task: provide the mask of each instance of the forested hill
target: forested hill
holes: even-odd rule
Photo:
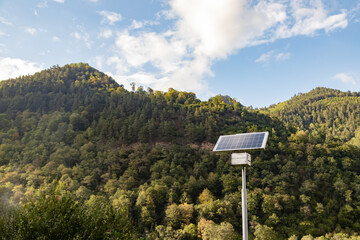
[[[265,115],[248,111],[237,102],[229,97],[217,96],[206,102],[202,102],[196,98],[195,94],[190,92],[181,92],[171,89],[167,92],[154,91],[150,89],[145,90],[140,86],[130,92],[126,90],[109,77],[86,64],[69,64],[63,67],[54,67],[31,76],[26,76],[11,80],[0,82],[0,111],[4,130],[10,128],[9,120],[22,119],[35,122],[44,117],[48,118],[47,122],[53,122],[53,128],[57,131],[59,122],[66,121],[71,125],[71,129],[61,133],[62,137],[71,136],[78,130],[93,131],[94,140],[115,141],[119,144],[128,144],[140,142],[148,143],[163,142],[191,143],[214,142],[219,134],[251,131],[264,130],[266,126],[281,127]],[[21,126],[16,126],[16,131],[22,136],[27,127]]]
[[[286,126],[295,128],[299,130],[304,130],[315,136],[322,136],[319,140],[336,138],[342,142],[346,142],[350,141],[354,144],[360,146],[360,92],[340,92],[342,91],[326,88],[317,88],[309,92],[295,96],[289,100],[267,108],[266,111],[270,113],[270,116],[280,119]]]
[[[119,87],[119,86],[114,80],[86,64],[81,63],[67,65],[63,67],[54,67],[50,69],[42,71],[31,76],[23,76],[18,78],[5,81],[0,81],[0,112],[12,113],[26,111],[44,113],[56,111],[64,111],[69,112],[77,110],[81,107],[85,107],[93,115],[104,107],[105,99],[108,95],[109,91]]]
[[[279,110],[269,109],[271,115],[245,108],[234,99],[220,95],[203,102],[196,98],[194,93],[177,91],[173,89],[163,92],[133,86],[133,91],[128,91],[109,77],[86,64],[81,63],[52,68],[33,75],[0,82],[0,239],[67,239],[71,238],[90,239],[200,239],[239,239],[241,227],[241,170],[229,165],[229,153],[211,153],[212,146],[220,135],[244,132],[269,131],[270,135],[265,151],[251,153],[253,161],[248,171],[248,200],[250,235],[259,239],[296,239],[308,235],[319,236],[328,234],[326,238],[354,235],[360,231],[360,149],[350,144],[345,144],[314,131],[309,132],[286,128],[280,120],[270,117]]]

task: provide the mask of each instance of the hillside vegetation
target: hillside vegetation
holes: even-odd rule
[[[292,127],[298,130],[304,130],[315,136],[322,136],[319,140],[320,144],[323,138],[328,139],[332,139],[336,138],[337,140],[345,143],[351,141],[352,144],[360,146],[360,128],[360,93],[356,92],[340,92],[342,91],[326,88],[317,88],[307,93],[295,96],[289,100],[270,107],[266,109],[266,112],[270,113],[270,116],[278,118],[288,127]]]
[[[270,135],[265,151],[251,152],[253,161],[247,176],[250,238],[255,239],[311,239],[310,235],[324,239],[357,239],[356,234],[360,232],[360,150],[357,146],[353,131],[346,135],[346,126],[357,128],[358,111],[356,107],[357,94],[340,92],[326,89],[316,89],[305,98],[295,98],[261,112],[248,109],[229,97],[217,96],[202,103],[194,94],[169,89],[166,93],[134,86],[129,92],[109,77],[86,64],[81,63],[52,68],[33,75],[0,82],[0,238],[7,239],[182,239],[241,239],[241,169],[229,165],[229,153],[212,153],[212,147],[220,135],[246,132],[269,131]],[[306,102],[313,107],[311,120],[307,117]],[[348,102],[343,113],[338,112],[344,102]],[[326,108],[328,116],[322,117]]]

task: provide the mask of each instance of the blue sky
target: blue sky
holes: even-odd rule
[[[200,99],[205,100],[217,94],[228,95],[235,98],[246,106],[263,107],[289,99],[295,94],[308,91],[319,86],[335,88],[345,91],[359,91],[360,79],[360,0],[210,0],[10,0],[0,0],[0,80],[28,74],[57,65],[79,62],[87,62],[92,66],[110,75],[121,84],[128,87],[130,82],[134,82],[138,85],[164,91],[171,87],[176,89],[195,92]]]

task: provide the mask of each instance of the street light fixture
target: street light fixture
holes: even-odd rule
[[[213,150],[214,151],[232,151],[255,150],[264,150],[268,138],[269,132],[257,132],[255,133],[245,133],[241,134],[229,135],[220,136]],[[242,224],[243,240],[248,240],[248,220],[247,205],[246,182],[246,166],[251,166],[251,155],[245,152],[240,153],[232,153],[230,163],[235,166],[238,165],[242,166]]]

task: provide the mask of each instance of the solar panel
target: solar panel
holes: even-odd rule
[[[226,135],[220,136],[213,150],[214,151],[231,151],[240,150],[261,149],[265,149],[265,147],[269,133],[267,132],[258,132],[254,133],[247,133],[231,135]]]

